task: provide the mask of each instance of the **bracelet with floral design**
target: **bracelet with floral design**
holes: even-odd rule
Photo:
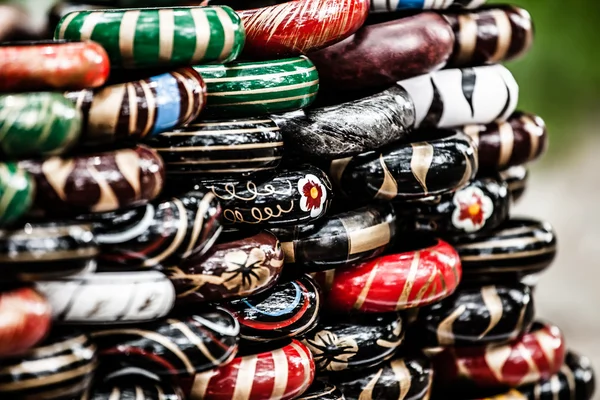
[[[531,331],[525,334],[515,341],[502,345],[486,345],[470,347],[448,348],[436,355],[433,359],[436,383],[446,388],[471,385],[481,388],[509,388],[538,382],[539,380],[548,379],[561,370],[565,357],[565,343],[561,331],[554,325],[535,322]]]
[[[529,172],[527,168],[523,166],[515,166],[507,169],[503,171],[499,172],[499,176],[507,183],[511,199],[513,203],[515,203],[520,200],[524,193],[527,187],[529,178]]]
[[[313,354],[317,371],[322,372],[334,372],[338,373],[344,371],[352,372],[377,366],[391,358],[402,343],[404,338],[404,331],[401,317],[396,313],[389,314],[353,316],[353,317],[342,316],[322,318],[316,328],[304,337],[304,342]]]
[[[244,45],[245,33],[240,17],[228,6],[219,7],[190,7],[127,9],[78,11],[65,15],[56,27],[54,39],[86,40],[90,39],[99,43],[108,53],[112,68],[134,69],[191,65],[206,62],[228,62],[234,60],[240,53]]]
[[[295,280],[280,283],[264,294],[233,302],[224,306],[234,314],[241,326],[241,338],[246,340],[262,342],[299,337],[314,328],[317,323],[322,301],[320,289],[309,275],[303,275]]]
[[[390,250],[392,254],[379,257],[353,267],[314,273],[315,277],[326,295],[325,306],[329,311],[344,312],[356,311],[366,313],[375,313],[392,312],[426,305],[440,301],[454,292],[460,280],[462,273],[460,259],[453,247],[439,239],[417,238],[408,238]]]
[[[249,233],[243,234],[222,235],[219,243],[215,245],[202,257],[193,257],[186,260],[179,265],[169,268],[166,272],[176,288],[178,302],[182,304],[212,301],[230,300],[263,292],[275,285],[283,267],[284,257],[280,244],[276,237],[267,230],[256,234]]]
[[[128,400],[141,395],[143,399],[152,400],[185,400],[183,391],[180,387],[167,380],[160,380],[146,371],[141,370],[123,369],[119,371],[119,378],[113,378],[100,380],[97,375],[87,395],[89,400]]]
[[[34,201],[34,197],[37,193],[36,183],[32,176],[15,163],[0,163],[0,171],[2,172],[0,180],[0,225],[6,225],[16,221],[29,211]]]
[[[322,380],[317,379],[313,383],[305,393],[301,397],[297,397],[296,400],[346,400],[344,394],[334,385],[329,382]]]
[[[305,345],[294,339],[281,345],[281,342],[274,342],[265,346],[250,346],[230,363],[215,370],[196,375],[188,399],[193,400],[213,399],[226,400],[236,400],[240,398],[238,394],[244,392],[244,400],[261,400],[269,398],[276,398],[282,400],[290,400],[296,398],[307,390],[313,381],[315,374],[315,366],[311,353]]]
[[[486,0],[406,0],[374,0],[371,4],[370,9],[371,13],[401,11],[405,10],[422,9],[435,9],[458,8],[473,9],[478,8],[484,4]]]

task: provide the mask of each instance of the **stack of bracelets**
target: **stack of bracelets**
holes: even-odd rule
[[[528,12],[515,6],[483,6],[484,0],[265,0],[209,2],[164,0],[89,0],[55,4],[50,16],[54,39],[34,42],[7,42],[0,44],[0,223],[0,261],[3,271],[0,298],[0,399],[141,400],[279,400],[296,399],[347,400],[492,399],[592,399],[595,378],[588,359],[568,350],[559,327],[536,319],[532,294],[538,275],[550,265],[556,253],[555,231],[545,222],[510,216],[509,210],[526,189],[528,164],[547,149],[547,131],[541,117],[516,110],[519,89],[509,70],[496,63],[524,55],[533,43],[533,26]]]

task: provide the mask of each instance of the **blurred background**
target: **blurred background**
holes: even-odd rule
[[[596,134],[600,120],[600,53],[599,49],[600,1],[572,0],[565,2],[554,0],[513,0],[512,3],[525,8],[531,13],[536,25],[536,37],[533,51],[523,59],[508,64],[520,84],[520,109],[538,114],[546,120],[550,135],[550,147],[546,156],[531,167],[530,184],[525,196],[512,214],[532,216],[552,223],[558,232],[559,254],[555,263],[542,277],[536,291],[538,316],[556,323],[562,328],[568,339],[568,346],[591,357],[596,368],[600,371],[600,246],[600,135]],[[40,24],[44,24],[45,12],[55,0],[21,0],[12,2],[29,7],[36,15]],[[507,3],[501,1],[491,0],[488,3]],[[600,392],[594,397],[600,400]]]

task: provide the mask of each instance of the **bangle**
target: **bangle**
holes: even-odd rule
[[[33,177],[15,163],[0,163],[0,169],[2,172],[2,178],[0,178],[0,225],[6,225],[16,221],[27,212],[28,212],[34,200],[34,196],[36,193],[36,183]]]
[[[166,132],[149,139],[146,143],[156,149],[164,161],[167,173],[171,176],[191,176],[206,177],[241,176],[263,171],[271,171],[278,167],[283,155],[284,143],[278,126],[268,117],[239,120],[217,121],[205,121],[190,125],[173,132]]]
[[[222,229],[220,219],[222,211],[219,203],[211,193],[190,192],[186,194],[163,201],[123,211],[101,214],[95,224],[96,239],[102,248],[98,260],[102,268],[129,269],[166,268],[174,265],[191,256],[201,256],[206,253],[217,239]]]
[[[514,166],[516,167],[511,167],[504,171],[499,172],[499,176],[507,183],[510,196],[513,203],[515,203],[520,200],[524,193],[527,187],[529,176],[529,172],[527,168],[523,166]]]
[[[111,328],[92,331],[90,335],[98,347],[100,362],[109,365],[122,364],[127,367],[141,368],[159,376],[174,376],[185,377],[217,367],[230,361],[234,358],[238,348],[237,339],[239,332],[239,325],[233,316],[223,308],[214,308],[179,319],[172,318],[130,328]]]
[[[214,398],[225,399],[234,399],[237,393],[244,392],[247,399],[256,400],[277,397],[283,400],[291,400],[306,391],[313,381],[315,373],[315,365],[310,352],[305,345],[295,339],[279,348],[279,343],[271,344],[266,350],[261,347],[251,346],[253,350],[250,354],[236,357],[232,362],[215,370],[196,375],[193,383],[189,400],[197,400]]]
[[[262,8],[238,11],[246,31],[246,42],[244,48],[244,55],[266,59],[270,59],[303,54],[323,48],[335,43],[349,36],[361,27],[365,21],[369,11],[369,1],[363,0],[297,0]]]
[[[393,242],[396,234],[396,216],[392,206],[388,204],[376,204],[332,216],[327,216],[312,229],[301,226],[278,228],[272,230],[282,243],[286,265],[297,264],[303,271],[315,271],[332,269],[355,264],[378,256]]]
[[[309,106],[315,99],[319,86],[319,76],[316,68],[308,58],[301,56],[292,58],[259,62],[240,62],[224,65],[212,65],[194,66],[195,70],[201,74],[207,86],[207,107],[204,115],[220,118],[231,118],[263,115],[300,109]]]
[[[437,239],[420,239],[406,244],[411,250],[402,253],[400,249],[391,249],[395,254],[385,255],[350,268],[331,270],[317,273],[313,275],[326,294],[325,306],[329,311],[344,312],[358,311],[364,313],[375,313],[394,312],[410,308],[418,307],[437,302],[452,294],[460,281],[461,269],[459,256],[449,244]]]
[[[320,290],[312,278],[306,274],[296,280],[280,283],[263,295],[255,296],[231,303],[225,307],[232,312],[241,325],[241,338],[250,341],[271,341],[299,337],[314,328],[317,322],[322,300]]]
[[[151,321],[165,316],[172,309],[175,298],[175,293],[172,285],[162,273],[155,271],[138,271],[129,273],[100,273],[75,275],[68,277],[36,282],[36,287],[48,300],[52,308],[53,316],[58,323],[91,325],[96,324],[119,324]]]
[[[53,333],[38,347],[32,349],[19,358],[3,359],[2,364],[2,373],[0,373],[0,393],[2,397],[14,399],[37,398],[44,398],[48,399],[57,398],[57,393],[72,398],[78,398],[86,392],[92,380],[94,372],[97,367],[96,348],[87,335],[72,330],[68,333]]]
[[[539,273],[548,267],[554,259],[556,254],[556,237],[553,229],[550,224],[530,219],[518,219],[514,218],[505,222],[499,229],[488,235],[472,237],[457,241],[454,245],[461,259],[465,279],[480,281],[485,280],[497,281],[501,279],[518,280],[526,276]]]
[[[526,53],[531,47],[534,35],[533,26],[530,14],[522,8],[511,6],[503,6],[479,10],[474,12],[444,15],[455,34],[454,53],[450,62],[449,66],[459,66],[492,64],[517,58]]]
[[[317,327],[305,337],[304,342],[312,353],[315,363],[318,372],[336,372],[347,371],[352,372],[377,366],[392,357],[403,341],[404,335],[402,320],[397,313],[370,316],[340,317],[331,319],[321,320]]]
[[[143,399],[166,400],[184,400],[182,389],[170,382],[157,380],[150,374],[145,371],[134,371],[128,370],[121,379],[98,382],[97,379],[88,394],[88,399],[95,400],[122,400],[135,399],[135,396],[141,395]]]
[[[5,357],[20,355],[27,351],[45,338],[50,328],[51,322],[51,311],[50,304],[41,295],[31,288],[24,287],[8,290],[3,290],[0,294],[0,315],[3,321],[0,331],[0,356]],[[0,373],[0,393],[4,392],[3,387],[5,369],[3,359],[3,373]]]
[[[197,118],[206,102],[205,98],[206,88],[201,76],[191,68],[183,68],[171,72],[132,82],[113,85],[96,90],[86,90],[66,93],[65,96],[74,103],[83,114],[85,135],[83,139],[88,142],[105,141],[129,137],[142,138],[171,130],[178,126],[190,123]]]
[[[479,7],[484,4],[486,0],[452,0],[448,1],[426,0],[375,0],[371,3],[370,10],[372,13],[383,12],[389,12],[414,9],[434,9],[457,8],[473,9]]]
[[[534,318],[534,305],[531,289],[523,284],[518,283],[509,285],[469,286],[462,286],[451,296],[438,303],[419,309],[417,320],[409,331],[416,342],[422,347],[431,348],[441,346],[452,346],[457,347],[474,346],[486,344],[500,344],[514,340],[523,334],[529,331]]]
[[[145,204],[159,195],[164,183],[164,169],[161,159],[155,151],[143,145],[137,145],[132,148],[115,150],[110,152],[83,154],[70,159],[55,157],[44,160],[23,161],[19,164],[33,176],[37,184],[36,205],[47,213],[58,213],[72,215],[112,211],[122,208]]]
[[[548,324],[534,323],[532,330],[522,336],[518,340],[502,345],[484,345],[472,347],[449,348],[438,354],[433,359],[436,382],[445,387],[462,386],[465,382],[480,388],[495,388],[500,389],[534,383],[543,379],[548,379],[553,375],[559,372],[565,358],[565,345],[563,336],[558,327]]]
[[[56,155],[64,152],[70,148],[78,141],[82,127],[82,116],[73,104],[58,93],[42,92],[36,93],[5,95],[0,96],[0,108],[3,112],[0,116],[0,129],[5,133],[0,144],[0,154],[5,158],[18,158]]]
[[[465,135],[459,133],[451,136],[415,143],[402,143],[374,152],[365,153],[349,158],[333,160],[329,168],[329,175],[334,183],[346,197],[358,202],[367,202],[375,200],[418,199],[450,192],[464,185],[474,177],[477,170],[476,150],[471,140]]]
[[[185,303],[191,303],[229,300],[260,293],[274,286],[282,270],[284,257],[280,244],[276,237],[268,231],[263,231],[251,236],[244,236],[228,242],[223,242],[212,247],[204,256],[187,259],[178,267],[169,268],[166,272],[173,283],[177,293],[178,302]]]
[[[407,91],[416,111],[416,128],[447,128],[465,125],[490,123],[497,120],[504,121],[511,115],[517,106],[519,88],[513,76],[504,66],[497,65],[479,67],[443,70],[400,81],[396,84]]]
[[[79,11],[68,14],[62,18],[55,30],[55,39],[92,40],[99,43],[107,52],[113,68],[137,69],[186,65],[219,61],[224,63],[234,60],[240,53],[244,45],[244,28],[239,17],[229,6],[219,7],[192,7],[127,9]]]
[[[346,400],[344,394],[334,385],[326,381],[317,379],[313,383],[301,397],[297,397],[296,400]]]
[[[349,38],[319,51],[310,54],[311,59],[317,67],[322,85],[333,92],[344,91],[355,91],[392,86],[396,81],[431,72],[444,66],[452,53],[454,41],[452,30],[442,16],[432,13],[422,13],[413,16],[384,23],[364,26]],[[406,40],[399,40],[399,38],[411,38]]]

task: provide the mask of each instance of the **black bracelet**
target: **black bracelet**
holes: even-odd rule
[[[529,177],[529,172],[527,168],[523,166],[516,166],[508,169],[499,173],[501,179],[507,183],[511,199],[513,203],[519,201],[522,197],[524,193],[527,188]]]
[[[296,398],[296,400],[346,400],[343,394],[336,386],[329,382],[322,380],[316,379],[304,394]]]

